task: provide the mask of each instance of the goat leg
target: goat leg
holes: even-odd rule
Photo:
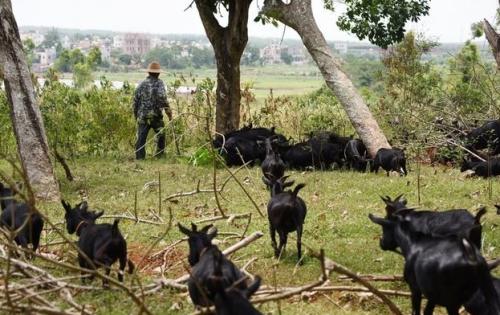
[[[126,255],[122,255],[119,259],[119,263],[118,280],[121,282],[123,282],[123,278],[125,267],[126,267],[127,259]]]
[[[413,288],[411,288],[411,293],[412,311],[412,315],[420,315],[421,303],[421,293],[420,291]]]
[[[275,259],[276,258],[278,258],[279,254],[278,247],[277,249],[276,235],[276,231],[274,227],[270,224],[270,231],[272,246],[274,250]]]
[[[285,232],[279,232],[280,240],[279,246],[278,249],[278,256],[282,255],[282,253],[285,247],[286,247],[287,239],[287,233]]]
[[[303,263],[301,259],[302,255],[301,247],[302,247],[301,239],[302,235],[302,228],[303,228],[301,224],[300,223],[297,227],[297,250],[299,265],[302,265]]]
[[[424,310],[424,315],[432,315],[435,307],[435,303],[434,303],[430,301],[428,301]],[[456,314],[458,315],[458,313]]]

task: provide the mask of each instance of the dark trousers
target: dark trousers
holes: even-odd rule
[[[145,146],[147,137],[150,129],[153,129],[156,135],[156,141],[157,147],[156,151],[155,156],[159,157],[164,155],[165,147],[165,138],[164,123],[162,118],[155,118],[153,119],[143,120],[139,120],[137,128],[136,156],[137,160],[145,158],[146,153]]]

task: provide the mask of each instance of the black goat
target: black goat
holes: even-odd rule
[[[215,294],[214,302],[217,315],[259,315],[263,314],[253,307],[253,306],[248,300],[258,289],[260,287],[261,279],[257,276],[255,280],[250,284],[248,288],[241,290],[237,288],[238,282],[243,281],[244,278],[230,285],[228,288],[224,285],[225,281],[222,271],[222,267],[224,263],[222,254],[217,253],[213,258],[215,265],[214,272],[214,276],[210,277],[209,281],[209,285],[211,289]]]
[[[386,171],[388,177],[390,171],[396,171],[403,175],[407,175],[406,164],[406,160],[405,155],[403,150],[399,149],[395,149],[380,148],[377,152],[375,157],[371,166],[371,172],[379,173],[378,172],[379,167],[381,167]]]
[[[456,209],[441,211],[421,210],[417,211],[412,208],[406,208],[407,201],[400,195],[393,200],[389,197],[381,197],[386,205],[386,214],[385,219],[391,221],[397,221],[396,212],[404,211],[410,223],[413,230],[428,235],[440,236],[449,235],[460,235],[465,230],[471,229],[472,227],[477,226],[471,235],[471,240],[477,248],[481,248],[482,229],[480,225],[481,218],[486,212],[486,208],[481,208],[475,216],[465,209]],[[384,244],[382,239],[380,245],[385,251],[389,244]],[[375,218],[377,218],[370,214],[370,219]]]
[[[211,241],[218,234],[216,230],[209,233],[210,225],[205,227],[198,231],[197,226],[193,224],[191,230],[183,226],[179,222],[178,226],[180,231],[184,234],[188,236],[189,250],[189,255],[188,260],[191,267],[191,276],[188,281],[188,289],[192,302],[198,306],[208,306],[214,303],[216,292],[210,285],[210,278],[214,275],[216,262],[213,258],[222,255],[220,263],[219,261],[223,280],[222,287],[227,288],[237,281],[245,277],[245,276],[236,266],[221,253],[217,246],[213,245]],[[240,290],[245,290],[247,287],[246,282],[242,281],[236,287]]]
[[[32,244],[32,249],[34,253],[37,250],[39,245],[41,233],[43,229],[44,221],[38,212],[27,204],[23,202],[17,202],[15,199],[15,189],[5,187],[1,182],[0,185],[0,203],[2,211],[0,218],[0,226],[8,228],[11,231],[18,231],[14,237],[15,243],[24,249],[28,249],[28,244]],[[32,257],[28,253],[27,257]]]
[[[274,251],[275,257],[279,257],[284,247],[286,246],[288,234],[293,231],[297,231],[297,251],[299,262],[301,258],[301,241],[303,230],[303,226],[307,211],[306,203],[301,198],[297,196],[299,192],[306,184],[299,184],[291,191],[284,191],[285,188],[293,185],[293,182],[286,182],[286,177],[272,183],[266,182],[266,178],[262,178],[267,185],[272,184],[271,193],[271,198],[267,205],[270,232],[272,244]],[[279,246],[277,246],[276,239],[276,232],[278,232],[280,240]]]
[[[283,177],[285,169],[285,165],[278,152],[274,150],[272,145],[271,138],[267,138],[266,141],[266,157],[262,163],[261,168],[264,176],[269,180],[274,179],[278,179]]]
[[[481,126],[477,128],[471,130],[467,135],[467,148],[474,150],[479,150],[489,148],[493,150],[492,154],[495,155],[500,153],[500,120],[494,120],[492,121],[488,121]]]
[[[469,234],[478,234],[473,232],[476,227],[463,231],[461,236],[453,235],[439,238],[423,234],[412,229],[412,218],[407,215],[404,210],[400,210],[395,215],[396,220],[391,221],[386,219],[370,217],[372,221],[382,226],[384,232],[381,243],[386,244],[386,250],[394,250],[399,246],[405,259],[404,277],[410,288],[412,296],[412,314],[420,314],[422,294],[427,297],[428,301],[423,314],[432,314],[436,305],[445,306],[449,315],[458,315],[459,308],[471,298],[477,290],[481,290],[485,298],[486,305],[492,310],[492,314],[500,314],[500,302],[493,283],[487,263],[478,250],[470,240]]]
[[[256,140],[248,139],[242,136],[236,135],[226,140],[225,146],[221,149],[221,154],[224,156],[227,166],[231,166],[242,165],[248,162],[253,166],[258,160],[261,161],[265,158],[265,149],[263,140]]]
[[[343,146],[340,144],[327,141],[328,138],[322,137],[314,137],[305,141],[287,147],[283,146],[281,148],[283,159],[288,167],[295,169],[304,169],[309,167],[313,167],[323,169],[327,169],[335,163],[341,168],[343,164]]]
[[[127,259],[127,245],[125,240],[121,234],[118,227],[119,220],[115,220],[113,224],[95,224],[95,220],[103,215],[103,211],[97,213],[93,211],[89,211],[87,202],[83,202],[72,208],[70,204],[62,200],[62,204],[66,212],[65,217],[67,230],[69,234],[75,233],[79,236],[78,245],[81,252],[78,253],[78,261],[81,268],[90,269],[104,268],[107,276],[109,276],[112,265],[119,259],[119,264],[118,281],[123,282],[124,267],[128,264],[128,271],[131,275],[134,269],[133,263]],[[109,283],[108,279],[103,279],[103,286],[107,287]],[[85,282],[84,272],[82,272],[82,282]],[[94,276],[89,277],[92,280]]]
[[[485,178],[492,176],[496,176],[500,175],[500,160],[495,158],[488,161],[477,161],[463,160],[461,168],[461,172],[468,170],[473,170],[476,175]]]
[[[288,168],[297,169],[305,169],[309,167],[313,167],[314,163],[313,150],[308,142],[302,142],[293,145],[281,148],[282,156],[285,163]]]
[[[365,172],[368,164],[368,159],[366,158],[367,154],[367,150],[363,142],[359,139],[354,139],[348,141],[344,149],[344,156],[347,163],[347,167],[361,172]]]
[[[469,314],[474,315],[492,315],[497,314],[492,307],[486,304],[486,300],[484,295],[481,290],[477,290],[474,294],[464,305],[464,307]],[[500,279],[492,276],[492,281],[498,296],[500,297]],[[500,262],[500,260],[497,260],[492,263],[488,263],[489,270],[491,270],[497,267]]]

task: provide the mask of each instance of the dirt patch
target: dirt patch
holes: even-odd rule
[[[128,256],[133,262],[141,273],[148,274],[158,274],[168,272],[172,277],[175,275],[182,274],[183,269],[182,267],[186,257],[184,250],[175,246],[168,246],[161,250],[156,249],[149,253],[148,252],[149,247],[143,245],[138,243],[133,243],[128,245]]]

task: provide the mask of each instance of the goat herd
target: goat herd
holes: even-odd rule
[[[370,214],[369,219],[383,228],[380,246],[383,250],[399,252],[404,258],[404,278],[411,289],[412,314],[420,314],[422,294],[427,298],[424,314],[432,314],[436,305],[447,307],[448,314],[457,314],[462,306],[472,315],[500,315],[500,281],[489,272],[499,264],[500,260],[488,263],[481,254],[482,230],[480,220],[487,210],[483,208],[474,216],[465,209],[441,211],[425,211],[407,207],[407,203],[401,195],[392,200],[388,197],[383,197],[386,213],[384,218]],[[288,234],[295,231],[297,235],[297,252],[299,265],[301,261],[301,241],[307,210],[305,202],[297,195],[305,184],[294,184],[285,173],[285,168],[329,167],[334,163],[364,172],[369,164],[371,170],[376,172],[380,166],[388,172],[395,171],[407,175],[404,151],[396,149],[380,149],[373,160],[368,159],[363,143],[359,140],[340,137],[334,134],[320,133],[301,143],[291,146],[282,135],[276,134],[273,129],[249,127],[214,139],[214,146],[222,152],[228,165],[240,165],[248,161],[260,160],[263,174],[262,180],[270,191],[271,197],[267,206],[270,236],[275,257],[279,257],[287,243]],[[188,284],[189,294],[193,303],[198,307],[214,305],[216,314],[238,314],[242,315],[261,314],[248,300],[258,290],[261,280],[258,276],[251,282],[212,242],[218,231],[210,225],[200,229],[193,223],[190,229],[178,223],[179,230],[188,237],[189,251],[188,261],[192,269]],[[90,210],[86,201],[73,207],[63,200],[67,232],[78,236],[78,261],[81,268],[88,269],[104,268],[106,275],[110,274],[111,266],[119,260],[118,280],[122,282],[125,268],[132,274],[135,265],[127,258],[127,244],[118,227],[118,219],[112,224],[96,224],[96,220],[104,213]],[[25,249],[32,243],[33,252],[37,251],[44,222],[41,216],[26,204],[15,200],[16,187],[8,187],[0,183],[0,199],[2,211],[0,225],[12,231],[16,243]],[[82,272],[83,283],[90,277]],[[103,286],[109,286],[109,282],[103,279]],[[275,241],[278,233],[279,244]]]

